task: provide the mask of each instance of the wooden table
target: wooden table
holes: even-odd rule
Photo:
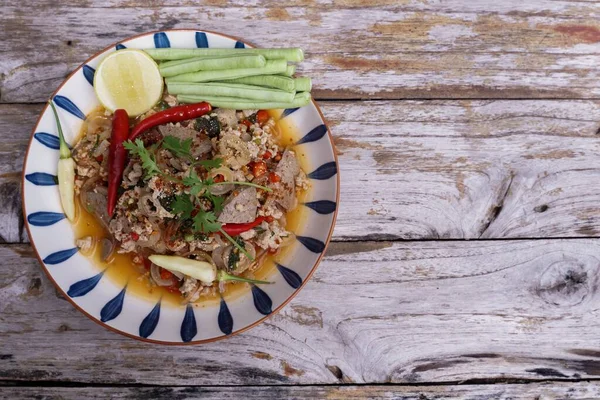
[[[600,398],[600,94],[600,4],[594,1],[560,0],[403,0],[206,1],[74,0],[65,3],[48,0],[3,0],[0,13],[0,399],[43,395],[53,398],[133,397],[146,398],[419,398]],[[342,200],[332,245],[310,284],[281,312],[247,333],[212,344],[190,347],[169,347],[146,344],[111,333],[83,316],[58,294],[38,266],[23,228],[19,184],[23,158],[30,132],[43,103],[69,72],[94,52],[120,39],[146,31],[181,27],[214,30],[244,38],[262,47],[301,46],[308,55],[301,72],[314,78],[314,92],[331,127],[340,155]]]

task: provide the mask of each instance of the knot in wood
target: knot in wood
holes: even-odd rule
[[[583,263],[575,259],[570,258],[558,261],[550,265],[542,274],[539,285],[535,291],[546,303],[554,305],[567,307],[576,305],[582,303],[587,296],[590,290],[590,268]]]

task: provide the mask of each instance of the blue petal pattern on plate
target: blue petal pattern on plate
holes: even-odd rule
[[[280,117],[280,119],[282,119],[293,113],[299,109],[300,108],[288,108],[290,109],[285,109],[282,113]]]
[[[261,314],[266,315],[270,314],[272,311],[272,301],[268,294],[253,284],[252,287],[252,292],[254,304],[256,308]]]
[[[60,107],[75,116],[85,121],[85,116],[81,110],[70,100],[66,96],[56,95],[54,98],[54,102]]]
[[[302,280],[300,276],[294,271],[284,266],[277,263],[277,267],[279,271],[286,281],[292,288],[297,289],[302,285]]]
[[[43,132],[39,132],[34,134],[34,138],[47,147],[52,149],[57,150],[60,148],[60,144],[58,136]]]
[[[63,213],[47,212],[36,212],[28,215],[27,220],[31,225],[43,227],[52,225],[60,221],[66,217]]]
[[[127,287],[124,287],[121,292],[106,304],[102,309],[100,313],[101,318],[100,318],[102,322],[107,322],[114,319],[121,313],[123,306],[123,302]]]
[[[244,43],[240,42],[241,41],[236,41],[235,46],[233,47],[238,48],[245,48],[245,47]]]
[[[228,335],[232,333],[233,327],[233,320],[232,316],[224,299],[222,297],[220,303],[220,308],[218,316],[218,324],[220,329],[224,334]]]
[[[186,310],[180,331],[181,337],[184,342],[188,342],[192,340],[196,336],[197,332],[197,326],[195,316],[191,304],[187,304]]]
[[[307,249],[315,253],[322,253],[325,247],[325,244],[321,241],[317,239],[311,237],[301,236],[296,236],[297,240],[301,242]]]
[[[322,124],[314,128],[307,134],[296,143],[300,144],[312,142],[316,141],[320,139],[327,133],[327,130],[326,126]]]
[[[195,38],[196,46],[199,48],[207,48],[209,47],[207,38],[206,33],[202,32],[196,32],[195,34]]]
[[[170,42],[165,32],[159,32],[154,34],[154,43],[156,48],[169,48],[170,46]]]
[[[82,69],[84,77],[85,77],[89,84],[93,86],[94,77],[95,71],[95,69],[87,65],[84,65]]]
[[[61,263],[67,260],[72,257],[79,250],[75,247],[70,249],[58,251],[49,255],[42,260],[46,264],[53,265]]]
[[[58,180],[56,176],[46,173],[37,172],[35,173],[27,174],[25,177],[28,181],[36,185],[41,186],[52,186],[58,184]]]
[[[89,292],[96,286],[102,277],[104,272],[101,272],[96,275],[86,279],[77,282],[71,285],[67,293],[71,297],[78,297],[86,295]]]
[[[318,200],[320,201],[316,201],[304,203],[305,206],[310,208],[320,214],[329,214],[334,212],[336,208],[336,204],[334,201],[326,200]]]
[[[116,50],[121,50],[126,48],[126,46],[120,43],[119,43],[115,46]]]
[[[332,161],[322,165],[314,171],[308,174],[309,179],[325,180],[330,178],[337,173],[337,166],[335,162],[336,161]]]
[[[139,335],[144,338],[148,338],[154,331],[158,323],[160,316],[160,311],[161,301],[159,301],[154,307],[149,314],[145,317],[140,325],[139,330]]]

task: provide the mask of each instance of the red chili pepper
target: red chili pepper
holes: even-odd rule
[[[117,201],[118,189],[122,181],[122,177],[127,156],[127,151],[123,146],[123,142],[127,140],[129,132],[129,118],[127,112],[122,109],[117,109],[113,115],[111,140],[109,150],[108,184],[107,207],[108,216],[113,216]]]
[[[281,181],[281,177],[277,174],[273,172],[272,171],[269,175],[269,181],[272,183],[276,183],[280,181]]]
[[[249,120],[245,119],[241,121],[240,120],[240,124],[244,125],[249,129],[252,125],[252,124]]]
[[[170,271],[161,268],[160,275],[161,279],[168,280],[172,278],[173,276],[173,275]]]
[[[265,162],[263,161],[258,161],[253,163],[251,167],[252,171],[252,173],[255,177],[259,177],[265,174],[267,170],[267,166]]]
[[[130,236],[133,241],[138,241],[139,239],[139,234],[138,234],[135,232],[131,232]]]
[[[266,150],[264,154],[263,152],[262,158],[266,160],[270,159],[272,157],[272,153],[271,152],[267,150],[267,152]]]
[[[262,126],[263,125],[268,121],[270,117],[267,111],[265,110],[259,110],[256,115],[256,119],[258,123]]]
[[[217,175],[213,178],[214,183],[215,182],[216,183],[220,183],[225,181],[225,179],[223,175],[219,174]]]
[[[156,113],[143,120],[134,127],[129,136],[129,140],[134,140],[142,133],[153,127],[163,124],[174,122],[178,122],[196,118],[209,113],[212,109],[211,104],[204,102],[200,103],[178,106]]]
[[[95,157],[96,161],[100,163],[103,161],[104,157],[101,153],[99,156]]]
[[[231,236],[235,236],[247,231],[261,224],[265,219],[265,218],[261,216],[256,218],[253,222],[248,223],[234,224],[226,224],[222,226],[224,232]]]

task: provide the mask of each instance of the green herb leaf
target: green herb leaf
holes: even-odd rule
[[[171,151],[176,157],[183,157],[192,158],[191,151],[192,137],[182,141],[178,138],[174,136],[164,136],[162,143],[162,147],[167,150]]]
[[[221,230],[221,223],[218,222],[216,216],[213,212],[208,212],[201,210],[193,217],[194,222],[193,226],[194,230],[206,233],[210,233],[215,232]]]
[[[200,165],[204,167],[208,170],[216,168],[219,168],[222,164],[223,159],[218,158],[216,158],[212,160],[202,160],[195,162],[196,165]]]
[[[130,140],[124,142],[123,144],[124,148],[128,150],[131,155],[135,155],[139,157],[142,162],[142,168],[145,170],[147,179],[151,177],[161,173],[161,172],[156,162],[154,155],[144,147],[142,140],[136,138],[135,143]]]
[[[222,270],[220,270],[217,275],[217,280],[220,281],[237,281],[258,284],[269,284],[273,283],[273,282],[251,279],[240,276],[231,275],[226,272]]]
[[[191,215],[195,207],[191,200],[189,195],[178,195],[175,200],[172,204],[172,212],[177,215],[179,215],[181,219],[187,219],[191,218]]]

